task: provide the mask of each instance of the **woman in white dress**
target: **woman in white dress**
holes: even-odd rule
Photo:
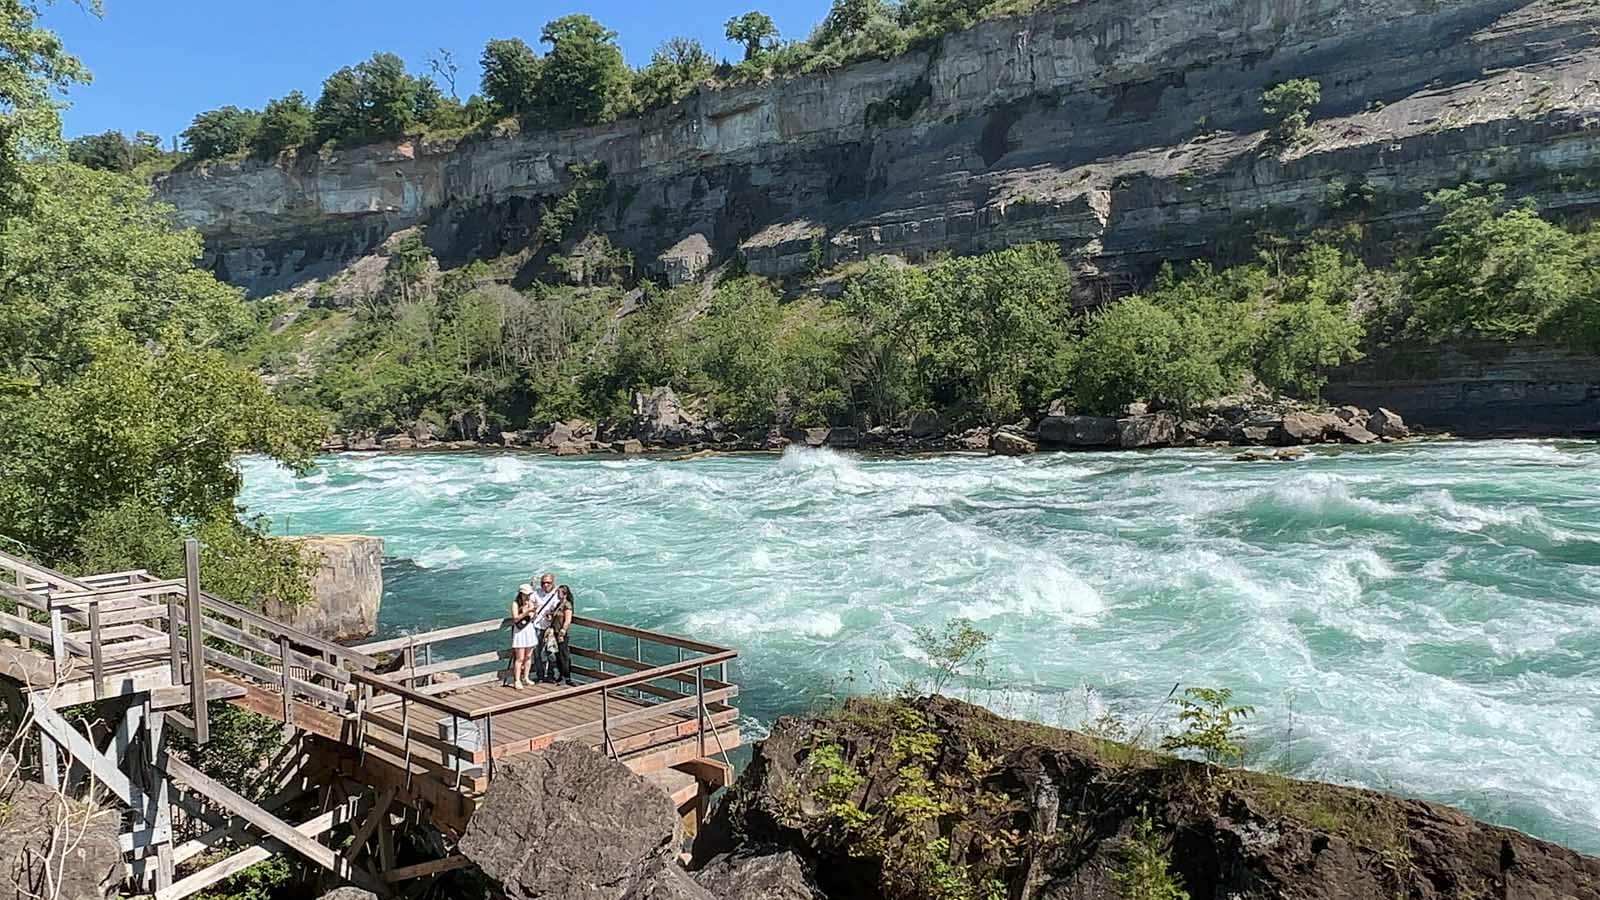
[[[534,651],[539,639],[539,629],[535,622],[539,609],[531,584],[521,584],[511,607],[510,618],[513,631],[512,646],[511,686],[519,689],[528,686],[528,676]]]

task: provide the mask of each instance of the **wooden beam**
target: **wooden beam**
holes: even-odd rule
[[[196,893],[278,853],[286,852],[284,845],[278,841],[269,839],[237,853],[218,863],[194,873],[172,884],[166,891],[156,891],[155,900],[178,900]],[[315,838],[352,819],[359,805],[357,800],[351,799],[344,804],[294,828],[297,835],[314,844]],[[367,888],[388,897],[392,892],[363,872],[363,876],[376,887]]]
[[[396,796],[395,788],[389,788],[380,794],[368,817],[354,834],[345,854],[346,859],[355,861],[378,826],[386,820],[389,808]]]
[[[382,884],[329,848],[319,843],[289,823],[262,809],[224,785],[168,753],[159,768],[199,792],[294,852],[345,880],[381,894],[389,893]]]
[[[30,695],[29,702],[36,725],[58,744],[65,748],[70,759],[86,767],[94,779],[112,791],[125,806],[132,806],[132,790],[130,780],[116,765],[114,761],[105,756],[53,709],[36,695]]]
[[[185,541],[186,616],[188,625],[188,645],[189,679],[192,695],[194,731],[193,737],[196,744],[202,746],[209,741],[209,728],[207,702],[204,685],[206,667],[204,641],[204,625],[201,612],[199,562],[199,542],[191,538]]]
[[[456,854],[440,859],[394,869],[383,874],[383,880],[391,884],[423,877],[436,875],[470,866],[472,862],[462,854]]]

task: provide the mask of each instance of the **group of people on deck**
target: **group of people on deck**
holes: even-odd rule
[[[568,641],[575,607],[572,591],[565,585],[557,586],[554,574],[546,573],[539,578],[538,585],[522,584],[512,604],[510,618],[513,631],[512,650],[511,686],[520,689],[537,682],[573,685],[571,661]]]

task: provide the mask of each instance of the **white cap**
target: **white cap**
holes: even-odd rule
[[[532,584],[524,583],[519,586],[518,590],[519,594],[531,596],[535,593]]]

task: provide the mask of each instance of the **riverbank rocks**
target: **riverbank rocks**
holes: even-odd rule
[[[1130,416],[1116,421],[1118,447],[1125,449],[1139,449],[1169,446],[1176,441],[1179,433],[1179,421],[1177,416],[1164,412]]]
[[[1038,435],[1042,446],[1085,448],[1104,448],[1118,446],[1120,440],[1117,420],[1109,417],[1078,415],[1055,415],[1042,418],[1038,428]]]
[[[1038,452],[1038,446],[1032,441],[1020,434],[1003,430],[993,434],[990,440],[990,449],[996,454],[1006,456],[1020,456],[1032,454]]]
[[[1380,407],[1367,419],[1366,429],[1381,438],[1398,440],[1410,437],[1411,431],[1401,416],[1393,411]]]
[[[787,849],[812,871],[827,898],[883,898],[887,878],[915,877],[934,861],[948,869],[950,895],[1106,900],[1132,896],[1113,874],[1127,871],[1127,853],[1142,828],[1154,827],[1175,880],[1194,898],[1258,897],[1321,900],[1496,897],[1523,900],[1600,900],[1600,861],[1506,828],[1485,824],[1447,806],[1363,790],[1234,769],[1229,772],[1150,750],[997,716],[981,708],[940,697],[909,701],[860,698],[824,715],[780,718],[757,748],[728,801],[719,804],[704,834],[731,835],[717,853]],[[896,812],[910,806],[941,809],[941,815],[911,818]],[[916,779],[906,780],[907,754],[916,754]],[[937,845],[937,857],[919,855]]]
[[[946,421],[938,412],[931,410],[913,410],[903,415],[903,429],[913,440],[924,440],[943,437],[949,431]]]
[[[383,592],[383,538],[353,535],[324,535],[285,538],[299,546],[302,553],[318,562],[312,578],[314,602],[303,605],[285,605],[269,598],[264,605],[266,614],[293,627],[330,641],[356,640],[368,637],[376,630]]]
[[[69,801],[39,783],[17,780],[3,799],[3,826],[0,830],[0,885],[10,885],[10,891],[0,887],[0,893],[18,898],[48,898],[52,900],[106,900],[119,896],[125,869],[120,845],[121,815],[114,809],[96,809],[75,801]],[[5,757],[5,772],[16,772],[14,759]]]
[[[648,444],[675,446],[685,446],[706,442],[717,429],[698,414],[686,407],[671,388],[663,386],[636,392],[632,400],[632,435]]]

